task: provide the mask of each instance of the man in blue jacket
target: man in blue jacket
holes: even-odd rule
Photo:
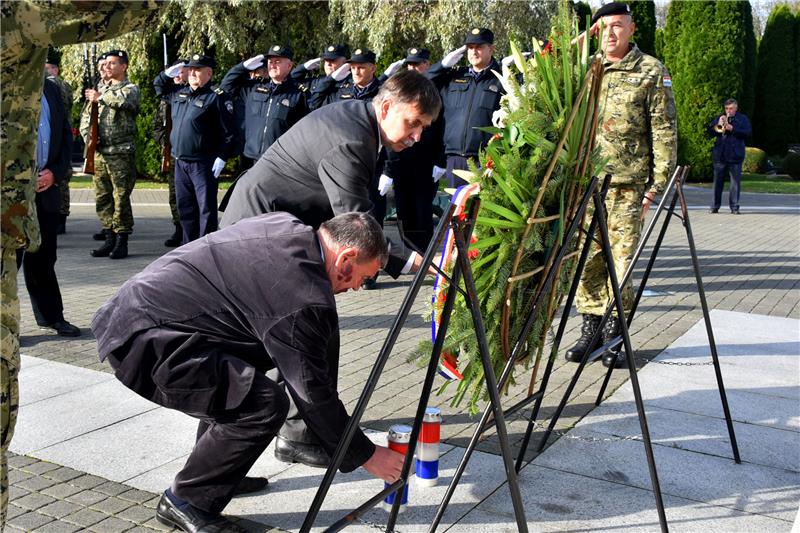
[[[710,209],[710,213],[717,213],[720,207],[723,188],[726,177],[730,176],[729,206],[732,214],[738,215],[740,211],[739,207],[740,185],[742,170],[742,165],[745,158],[745,140],[751,136],[752,132],[751,124],[747,116],[742,113],[738,113],[738,102],[734,99],[727,99],[724,105],[725,113],[714,119],[707,128],[709,133],[717,138],[712,151],[712,157],[714,164],[714,183],[713,202]]]

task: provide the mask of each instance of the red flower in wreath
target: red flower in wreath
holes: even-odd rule
[[[485,165],[487,169],[492,169],[494,168],[494,164],[492,158],[489,156],[487,156]]]

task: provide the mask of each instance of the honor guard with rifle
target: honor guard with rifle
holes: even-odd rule
[[[170,139],[172,128],[172,120],[170,100],[170,93],[162,95],[160,86],[156,86],[155,91],[160,101],[153,122],[153,132],[156,142],[161,146],[162,154],[161,172],[167,175],[169,192],[169,202],[174,230],[171,236],[163,242],[166,247],[176,247],[181,245],[183,234],[177,207],[174,172],[174,160],[171,153],[172,149]],[[185,66],[187,59],[180,59],[171,65],[167,64],[165,47],[165,69],[171,68],[176,71],[176,75],[173,79],[173,85],[185,88],[188,82],[188,70]]]
[[[82,116],[81,131],[87,146],[84,172],[93,174],[96,200],[96,208],[105,236],[103,244],[90,253],[94,257],[126,258],[128,254],[128,237],[132,231],[134,223],[130,199],[136,178],[135,149],[136,119],[140,104],[140,93],[138,87],[127,79],[128,55],[125,50],[111,50],[105,54],[104,70],[108,78],[108,83],[102,91],[92,88],[84,91],[89,110],[87,121]]]
[[[170,139],[174,160],[176,198],[183,235],[183,245],[216,230],[218,225],[217,200],[218,185],[217,180],[227,161],[233,154],[236,129],[232,100],[221,88],[213,89],[211,82],[215,61],[212,57],[196,54],[184,65],[188,70],[188,86],[176,85],[175,80],[183,65],[176,65],[159,74],[154,81],[157,94],[168,97],[171,106],[172,128]]]
[[[232,67],[225,75],[219,87],[232,98],[241,98],[245,106],[245,141],[243,154],[246,159],[245,169],[250,167],[272,143],[309,112],[305,95],[296,83],[289,75],[292,68],[292,49],[288,46],[276,44],[271,46],[266,54],[260,54]],[[263,67],[267,67],[268,77],[256,76],[251,78],[250,73]]]

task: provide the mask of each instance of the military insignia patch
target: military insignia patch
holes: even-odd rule
[[[200,55],[199,54],[195,54],[192,58],[194,60],[198,60],[200,59]]]
[[[411,48],[413,49],[409,50],[410,54],[417,54],[418,52],[419,51],[415,48]]]
[[[290,107],[290,101],[287,99],[283,99],[281,102],[282,105],[288,107]]]
[[[335,47],[333,46],[329,46],[327,50],[329,52],[333,52],[335,49]]]
[[[276,45],[274,46],[273,47],[273,51],[277,52],[278,51],[280,50],[280,46]]]
[[[234,111],[233,104],[231,101],[227,101],[226,100],[225,105],[226,108],[229,113],[233,114]]]
[[[478,35],[480,33],[480,29],[478,28],[473,28],[471,31],[472,34],[474,35]]]
[[[671,88],[672,86],[671,77],[668,75],[663,77],[663,86],[666,87]]]
[[[360,49],[356,49],[354,53],[355,55],[359,55],[362,54],[362,50]]]

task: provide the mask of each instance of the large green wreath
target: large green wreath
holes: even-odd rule
[[[555,19],[549,43],[543,48],[540,42],[532,40],[533,53],[526,60],[515,43],[511,43],[515,69],[504,67],[503,75],[496,73],[507,93],[494,117],[493,138],[479,156],[480,165],[459,175],[480,187],[481,210],[477,220],[470,256],[495,373],[499,375],[509,358],[526,319],[531,314],[533,299],[553,265],[554,257],[564,238],[565,226],[573,218],[589,178],[601,170],[603,163],[594,147],[598,110],[598,97],[602,67],[589,53],[590,39],[580,39],[577,21],[572,16],[567,2],[563,2]],[[452,402],[456,406],[468,395],[470,412],[475,413],[485,393],[484,374],[471,315],[463,299],[457,299],[444,344],[443,354],[455,358],[463,376]],[[532,387],[545,342],[546,333],[570,281],[575,261],[573,257],[559,266],[555,285],[537,310],[535,323],[517,360],[527,371],[533,362]],[[416,353],[430,357],[431,343],[425,342]],[[444,298],[435,299],[432,306],[441,307]],[[577,248],[577,238],[568,246]],[[438,390],[443,393],[451,381]]]

